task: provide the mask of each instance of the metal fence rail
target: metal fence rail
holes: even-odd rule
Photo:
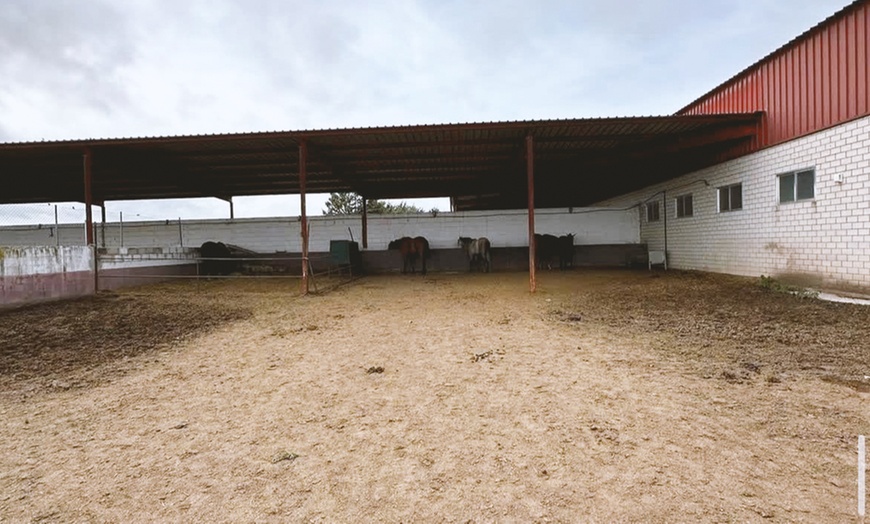
[[[201,257],[194,254],[186,256],[180,255],[156,255],[152,257],[140,255],[107,254],[98,252],[99,268],[97,289],[114,289],[112,282],[122,280],[129,281],[134,280],[142,284],[164,282],[192,281],[196,282],[215,281],[258,281],[279,280],[302,281],[301,266],[307,261],[309,268],[308,274],[315,292],[323,292],[352,281],[359,277],[346,267],[335,263],[329,254],[318,254],[310,256],[306,259],[297,255],[278,256]],[[207,274],[202,271],[203,263],[230,263],[234,265],[229,272]],[[161,267],[182,267],[187,266],[189,272],[169,273],[157,271]],[[267,270],[262,269],[263,264],[267,264]]]

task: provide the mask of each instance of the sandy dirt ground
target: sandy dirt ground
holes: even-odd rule
[[[297,281],[221,281],[162,285],[0,313],[0,522],[855,522],[857,436],[870,431],[870,307],[801,298],[761,287],[757,279],[675,272],[578,270],[539,274],[539,292],[531,296],[526,273],[398,275],[366,277],[315,296],[299,297]]]

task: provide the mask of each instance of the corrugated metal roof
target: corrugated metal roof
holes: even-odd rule
[[[308,151],[306,191],[312,193],[353,191],[369,198],[453,197],[462,209],[521,208],[526,206],[525,137],[532,136],[535,142],[536,202],[539,207],[584,205],[734,156],[757,131],[760,114],[748,114],[638,117],[516,121],[200,135],[97,139],[0,144],[0,174],[6,182],[0,203],[79,201],[84,199],[82,154],[91,151],[93,201],[214,196],[222,199],[234,196],[299,193],[299,143],[307,143]]]

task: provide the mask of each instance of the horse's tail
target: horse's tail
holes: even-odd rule
[[[420,236],[415,238],[417,245],[417,249],[420,254],[423,258],[429,258],[430,254],[430,249],[428,240],[424,237]]]
[[[488,272],[491,270],[491,243],[489,239],[485,237],[481,237],[482,250],[482,256],[484,260],[485,267],[485,271]]]

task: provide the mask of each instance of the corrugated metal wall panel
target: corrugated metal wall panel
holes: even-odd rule
[[[856,72],[856,96],[857,102],[856,113],[863,114],[870,112],[870,97],[868,97],[868,54],[870,51],[867,46],[861,46],[859,42],[865,42],[870,41],[868,37],[868,20],[870,20],[870,9],[866,9],[864,18],[861,18],[856,12],[855,19],[855,28],[854,33],[855,41],[854,45],[856,54],[855,61],[857,65]]]
[[[870,0],[853,4],[828,20],[682,110],[677,114],[702,114],[765,111],[756,148],[778,143],[856,118],[870,114],[870,65]]]

